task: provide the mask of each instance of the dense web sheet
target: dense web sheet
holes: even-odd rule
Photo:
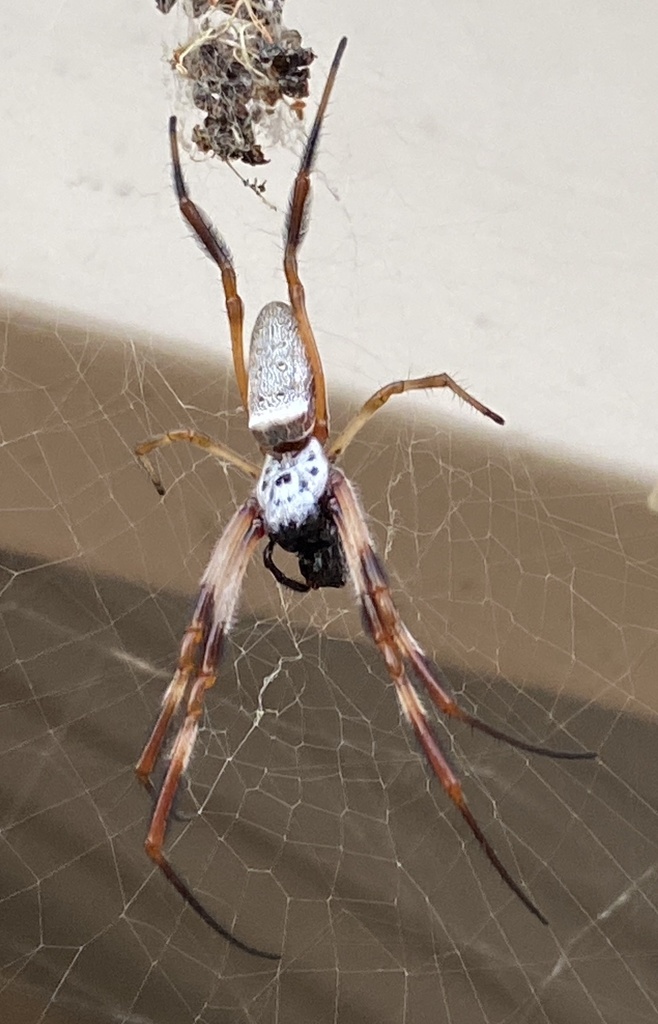
[[[1,231],[0,582],[0,1019],[17,1024],[309,1024],[652,1024],[658,1016],[658,816],[656,754],[658,651],[658,519],[646,503],[657,477],[631,478],[655,463],[656,246],[655,13],[631,19],[624,5],[422,2],[390,21],[380,4],[286,4],[286,16],[318,54],[310,76],[314,96],[340,35],[351,39],[323,138],[302,272],[329,380],[333,425],[339,429],[367,394],[394,377],[446,370],[508,418],[509,428],[495,429],[441,394],[394,399],[351,448],[344,467],[356,482],[407,624],[446,674],[466,709],[533,742],[601,752],[596,763],[548,762],[455,727],[436,726],[488,839],[551,922],[543,929],[501,882],[428,771],[400,714],[383,664],[364,637],[350,590],[300,597],[282,592],[255,558],[231,640],[168,838],[170,858],[217,917],[246,941],[283,953],[278,966],[244,956],[209,931],[152,867],[142,849],[151,807],[132,772],[171,676],[202,568],[227,517],[248,492],[246,480],[182,445],[159,460],[168,492],[161,501],[132,457],[133,445],[159,429],[195,426],[255,458],[230,372],[224,311],[214,271],[186,235],[168,182],[167,117],[176,112],[188,137],[196,113],[166,62],[189,33],[148,1],[25,3],[19,17],[5,4]],[[190,188],[233,246],[250,325],[261,303],[282,297],[280,219],[216,162],[183,151]],[[284,210],[303,125],[283,119],[269,126],[266,200]],[[608,473],[545,453],[549,444],[610,466]]]
[[[142,849],[150,807],[131,771],[171,674],[199,574],[217,533],[249,484],[200,453],[172,448],[160,462],[168,493],[161,502],[132,457],[130,445],[157,430],[190,423],[253,455],[233,386],[218,366],[164,356],[147,346],[13,310],[5,311],[2,424],[2,690],[0,696],[0,896],[3,1017],[14,1021],[235,1022],[524,1022],[637,1023],[656,1020],[658,996],[658,809],[656,805],[657,521],[647,508],[647,488],[509,448],[501,432],[463,433],[469,415],[455,404],[424,419],[412,403],[393,406],[356,441],[345,467],[358,484],[408,624],[447,673],[460,700],[486,720],[535,742],[600,750],[599,763],[546,762],[453,726],[439,731],[487,836],[551,921],[544,930],[503,886],[426,769],[399,712],[382,665],[363,637],[350,590],[302,597],[282,593],[255,559],[219,683],[212,692],[188,784],[169,834],[170,856],[212,911],[248,942],[283,952],[278,966],[237,953],[209,931],[152,869]],[[349,406],[334,395],[334,422],[344,423]]]

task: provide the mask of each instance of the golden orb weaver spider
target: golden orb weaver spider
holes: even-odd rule
[[[193,752],[206,692],[216,681],[224,640],[234,618],[244,574],[259,541],[269,539],[263,555],[265,565],[280,584],[301,592],[353,582],[366,628],[382,654],[404,717],[411,727],[436,778],[459,811],[499,876],[535,917],[547,925],[546,918],[510,874],[486,838],[466,802],[460,781],[444,754],[409,674],[413,675],[437,710],[520,750],[553,758],[582,759],[597,757],[593,752],[568,752],[539,747],[502,732],[462,709],[448,691],[448,685],[399,617],[381,561],[375,553],[364,515],[352,485],[335,463],[371,416],[394,395],[420,389],[446,388],[498,425],[503,419],[464,390],[447,373],[395,382],[380,389],[370,398],[333,443],[328,445],[329,424],[324,373],[306,308],[305,293],[298,271],[297,254],[305,231],[312,170],[322,123],[347,40],[343,38],[337,48],[292,190],[286,225],[284,265],[290,305],[276,301],[265,306],[256,320],[251,340],[248,372],[243,349],[243,304],[237,290],[236,274],[228,246],[188,195],[180,166],[175,117],[170,118],[169,131],[175,188],[181,213],[221,274],[230,329],[235,376],[250,428],[265,458],[261,469],[210,438],[192,430],[175,430],[144,441],[135,451],[161,495],[165,490],[148,456],[156,449],[181,440],[197,445],[256,480],[255,490],[229,521],[214,550],[202,578],[194,614],[182,642],[176,672],[163,697],[161,712],[136,767],[137,776],[156,800],[146,841],[146,852],[188,904],[208,925],[242,951],[272,960],[280,957],[244,943],[209,913],[164,854],[165,834],[176,794]],[[174,738],[163,783],[156,793],[151,777],[177,711],[184,719]],[[296,555],[304,582],[287,577],[272,561],[276,545]]]

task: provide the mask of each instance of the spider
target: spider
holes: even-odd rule
[[[445,677],[431,663],[398,614],[383,565],[374,550],[364,514],[352,485],[335,463],[362,428],[393,395],[421,389],[446,388],[498,425],[502,418],[463,389],[447,373],[398,381],[377,390],[333,443],[328,443],[329,425],[324,374],[307,311],[297,258],[306,227],[311,175],[322,123],[347,40],[339,42],[293,186],[286,225],[284,264],[290,303],[272,302],[262,309],[253,328],[247,372],[243,349],[243,303],[238,293],[235,269],[226,244],[188,194],[180,166],[175,117],[170,118],[169,132],[175,189],[181,213],[221,274],[230,329],[234,370],[250,429],[265,459],[260,469],[210,437],[192,430],[174,430],[143,442],[134,450],[161,496],[165,491],[149,456],[154,450],[181,440],[199,446],[254,479],[254,491],[233,515],[215,547],[202,578],[197,604],[181,645],[176,671],[163,697],[161,711],[136,767],[137,776],[153,797],[154,807],[145,845],[146,852],[191,908],[216,932],[245,952],[272,960],[280,957],[244,943],[210,914],[169,861],[163,847],[176,793],[194,750],[206,692],[216,681],[225,638],[235,617],[242,582],[251,556],[265,537],[264,564],[279,584],[298,592],[353,583],[365,627],[384,659],[403,715],[413,731],[434,775],[465,821],[499,876],[534,916],[546,925],[548,921],[504,866],[469,809],[460,780],[443,752],[417,690],[418,683],[438,711],[523,751],[554,758],[585,759],[597,756],[592,752],[570,752],[539,747],[502,732],[461,708],[451,695]],[[165,762],[167,771],[157,791],[151,778],[177,713],[183,718]],[[273,554],[276,546],[297,556],[302,580],[290,578],[275,565]]]

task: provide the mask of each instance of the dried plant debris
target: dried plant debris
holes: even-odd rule
[[[193,104],[204,113],[203,121],[192,129],[192,140],[201,152],[214,154],[227,161],[241,161],[253,167],[268,162],[256,134],[280,104],[285,104],[294,116],[301,118],[309,87],[309,69],[314,57],[312,50],[303,46],[300,34],[285,27],[282,22],[283,0],[187,0],[187,9],[195,24],[195,35],[173,53],[172,66],[191,86]],[[157,0],[161,10],[170,9],[175,0]]]

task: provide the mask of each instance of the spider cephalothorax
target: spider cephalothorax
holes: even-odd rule
[[[459,779],[446,757],[416,690],[420,686],[435,709],[509,745],[532,753],[564,758],[592,758],[592,752],[564,752],[536,746],[502,732],[462,709],[399,616],[382,565],[373,548],[363,510],[349,481],[334,463],[371,416],[395,394],[427,388],[447,388],[486,417],[502,425],[503,420],[444,373],[391,383],[373,394],[331,446],[328,442],[328,412],[323,369],[306,309],[304,289],[298,273],[297,254],[304,230],[312,167],[323,117],[346,43],[344,38],[338,46],[294,184],[287,221],[284,266],[290,303],[269,303],[259,314],[252,334],[248,373],[243,353],[243,305],[237,291],[235,271],[228,247],[188,196],[178,156],[175,117],[169,123],[175,186],[181,212],[221,273],[231,334],[233,363],[242,401],[249,414],[249,426],[265,458],[261,469],[222,445],[193,430],[174,430],[144,442],[135,449],[161,495],[165,491],[148,457],[157,448],[180,440],[193,443],[239,469],[255,482],[252,493],[228,521],[205,570],[195,611],[181,646],[177,669],[164,695],[161,712],[136,768],[139,779],[157,799],[145,845],[148,855],[201,918],[234,945],[254,955],[276,960],[279,956],[245,944],[213,917],[170,863],[164,851],[165,835],[179,783],[190,761],[202,715],[205,691],[215,683],[225,636],[235,618],[241,585],[251,556],[265,537],[264,563],[280,583],[298,591],[342,586],[349,577],[355,589],[366,629],[383,656],[402,711],[436,777],[504,882],[541,922],[548,922],[498,858],[468,806]],[[304,583],[287,577],[272,561],[275,545],[297,556]],[[163,785],[156,794],[151,778],[170,730],[173,734]],[[172,726],[179,712],[184,719],[177,731]]]
[[[303,592],[324,587],[342,587],[346,581],[345,559],[330,503],[329,475],[330,467],[323,446],[312,436],[297,450],[275,453],[266,457],[256,491],[270,542],[264,550],[264,564],[280,584],[298,592]],[[282,549],[297,556],[300,570],[305,582],[294,580],[284,574],[273,561],[273,551],[276,544]]]

